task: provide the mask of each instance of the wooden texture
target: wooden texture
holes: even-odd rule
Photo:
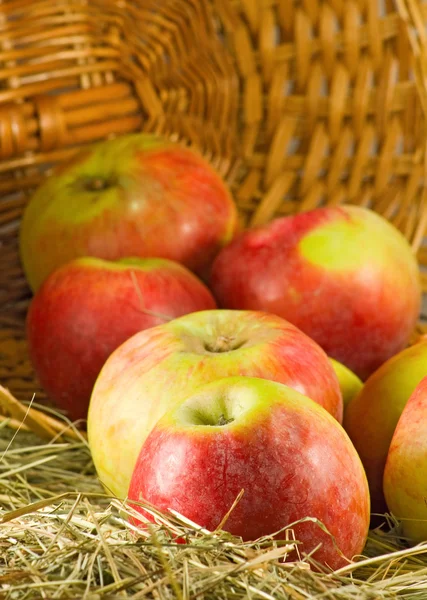
[[[35,187],[50,173],[55,164],[68,159],[77,149],[93,141],[141,130],[159,133],[199,148],[231,185],[244,225],[263,224],[276,216],[309,209],[326,204],[353,203],[371,207],[395,224],[409,240],[423,267],[427,267],[427,248],[423,243],[427,224],[426,151],[427,82],[427,3],[416,0],[127,0],[3,0],[0,4],[0,382],[27,401],[38,388],[27,358],[23,327],[29,295],[18,257],[18,235],[21,213]],[[427,274],[422,272],[423,284],[427,291]]]

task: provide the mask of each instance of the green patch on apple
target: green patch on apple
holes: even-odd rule
[[[357,270],[364,267],[372,261],[378,265],[387,268],[390,258],[390,253],[405,256],[412,256],[412,252],[409,244],[405,237],[389,222],[373,211],[350,205],[345,205],[345,212],[349,217],[345,219],[328,221],[309,232],[301,240],[298,246],[300,254],[312,264],[330,270],[341,270],[348,271]],[[376,235],[372,235],[375,230]]]

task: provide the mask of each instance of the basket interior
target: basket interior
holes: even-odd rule
[[[164,0],[161,4],[153,0],[7,0],[0,5],[0,380],[21,399],[28,399],[38,388],[26,353],[23,325],[30,294],[22,273],[18,252],[19,223],[23,209],[35,188],[53,169],[84,145],[97,140],[141,130],[157,133],[199,149],[229,182],[244,225],[262,224],[279,215],[345,202],[369,206],[390,220],[403,232],[417,253],[422,270],[427,264],[427,246],[423,242],[427,221],[425,118],[427,104],[422,75],[423,55],[416,28],[427,19],[427,6],[422,2],[404,2],[352,0],[296,2],[292,0]],[[423,287],[427,291],[427,275],[422,271]]]

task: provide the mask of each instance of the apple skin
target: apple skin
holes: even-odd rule
[[[20,253],[25,274],[32,290],[36,291],[44,279],[57,267],[77,257],[92,256],[112,260],[130,256],[167,258],[181,263],[204,277],[213,259],[222,246],[232,239],[237,227],[237,210],[226,184],[208,163],[196,152],[153,135],[138,133],[100,142],[77,154],[73,160],[61,166],[39,187],[24,211],[20,232]]]
[[[369,527],[369,490],[362,464],[345,431],[327,411],[305,396],[283,384],[256,378],[232,377],[217,380],[199,388],[194,394],[165,414],[154,427],[142,447],[133,472],[128,495],[128,501],[147,502],[165,512],[171,508],[205,528],[213,530],[219,525],[242,489],[245,493],[226,521],[224,529],[246,541],[274,534],[288,525],[306,517],[318,518],[333,536],[344,557],[338,553],[332,539],[313,522],[302,523],[293,527],[297,539],[303,543],[302,551],[311,552],[321,543],[321,548],[314,553],[314,559],[332,568],[338,568],[363,550]],[[148,516],[142,507],[133,504],[137,511]]]
[[[349,404],[346,408],[344,418],[344,426],[360,456],[366,472],[370,488],[372,511],[376,513],[384,513],[387,509],[383,491],[383,473],[390,445],[395,429],[406,403],[418,384],[427,374],[427,336],[423,336],[417,343],[394,356],[381,366],[365,383],[362,390]]]
[[[95,384],[88,411],[88,438],[92,456],[100,480],[108,490],[121,498],[126,496],[131,476],[141,445],[159,418],[175,403],[189,395],[199,386],[222,377],[231,376],[251,376],[282,382],[308,396],[320,404],[341,422],[343,409],[342,398],[337,378],[327,356],[317,344],[288,322],[274,315],[250,311],[209,310],[187,315],[137,334],[116,349],[106,362]]]
[[[398,422],[391,442],[384,471],[383,488],[388,508],[397,518],[401,519],[402,534],[413,543],[425,542],[427,538],[427,508],[426,504],[427,484],[427,377],[425,377],[410,396]]]
[[[318,343],[328,355],[344,364],[363,380],[389,358],[406,347],[418,319],[421,303],[421,285],[416,259],[406,239],[396,228],[374,212],[366,208],[346,205],[339,207],[327,207],[277,219],[264,226],[248,230],[239,235],[219,253],[213,264],[210,280],[210,286],[220,306],[232,309],[262,310],[274,313],[293,323]]]
[[[339,383],[343,400],[344,412],[352,399],[360,392],[363,386],[363,383],[360,378],[344,365],[335,359],[329,358],[330,361],[333,367]]]
[[[50,398],[74,420],[85,419],[93,386],[102,367],[111,352],[135,333],[185,314],[216,307],[215,300],[206,286],[190,271],[178,263],[164,259],[149,259],[127,258],[112,262],[92,257],[87,257],[70,261],[50,274],[33,298],[27,315],[26,330],[30,357],[39,381]]]

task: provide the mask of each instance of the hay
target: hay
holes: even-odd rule
[[[156,513],[157,523],[149,531],[135,528],[126,518],[133,513],[131,507],[106,494],[97,479],[85,437],[60,415],[53,414],[62,424],[62,432],[47,442],[13,419],[5,419],[0,425],[0,598],[7,600],[82,598],[88,600],[135,598],[177,599],[209,598],[290,599],[349,599],[427,598],[427,543],[409,549],[398,536],[397,524],[392,522],[388,533],[378,529],[371,532],[363,557],[335,572],[319,571],[311,557],[301,556],[290,529],[287,542],[276,542],[268,537],[248,544],[222,531],[209,533],[175,514],[163,515]],[[31,416],[46,415],[50,409],[32,406]],[[187,544],[171,543],[170,531],[187,540]],[[282,562],[293,549],[298,552],[293,562]]]

